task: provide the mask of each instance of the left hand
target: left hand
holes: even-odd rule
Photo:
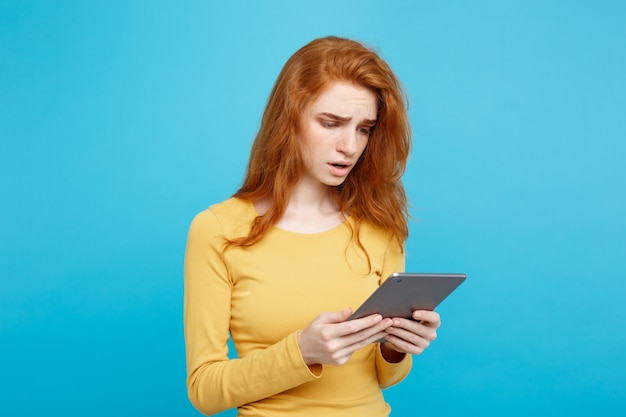
[[[413,320],[398,318],[393,318],[393,324],[385,330],[386,347],[390,348],[400,353],[421,354],[437,336],[437,329],[440,327],[441,321],[439,314],[433,311],[421,310],[417,310],[413,312]]]

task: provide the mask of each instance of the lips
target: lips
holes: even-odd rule
[[[334,175],[339,176],[343,176],[347,175],[350,171],[352,166],[353,165],[348,162],[340,161],[336,162],[333,162],[328,164],[330,168],[331,173]]]

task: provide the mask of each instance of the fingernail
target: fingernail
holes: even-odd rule
[[[417,311],[413,313],[413,317],[416,319],[419,319],[422,315],[423,314]]]
[[[375,323],[380,321],[382,320],[382,316],[380,315],[375,315],[373,319],[373,320]]]

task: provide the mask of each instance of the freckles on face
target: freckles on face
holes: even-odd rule
[[[305,176],[312,178],[325,185],[337,185],[342,183],[358,161],[368,142],[370,134],[376,122],[377,112],[377,101],[375,93],[369,89],[346,82],[334,82],[327,87],[306,109],[301,119],[299,139],[305,168]]]

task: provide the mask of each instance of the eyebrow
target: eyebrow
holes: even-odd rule
[[[351,120],[353,118],[349,117],[344,117],[331,113],[323,112],[319,114],[326,117],[327,117],[333,120],[343,122],[347,122]],[[364,124],[372,126],[376,124],[376,120],[364,119],[363,122]]]

